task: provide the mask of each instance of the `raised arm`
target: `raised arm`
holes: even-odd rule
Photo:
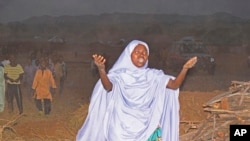
[[[107,75],[105,68],[105,64],[106,60],[103,56],[95,54],[91,56],[93,57],[96,67],[97,66],[99,73],[101,81],[103,86],[107,91],[111,91],[112,90],[112,86],[113,86]]]
[[[187,71],[195,65],[197,61],[197,57],[192,57],[194,58],[189,59],[184,65],[181,71],[174,80],[172,79],[170,79],[166,87],[172,89],[178,89],[181,85],[183,82],[186,76],[187,72]]]

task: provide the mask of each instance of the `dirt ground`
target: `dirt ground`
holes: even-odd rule
[[[2,140],[5,141],[74,141],[78,130],[82,123],[72,123],[72,118],[77,110],[81,107],[86,106],[82,109],[88,109],[87,108],[90,95],[97,78],[92,76],[89,67],[90,55],[80,48],[76,57],[72,50],[61,50],[62,55],[63,54],[68,66],[68,77],[65,83],[65,88],[62,95],[54,96],[51,115],[47,116],[43,116],[39,115],[31,96],[27,94],[27,88],[23,84],[22,88],[24,109],[24,114],[21,116],[18,115],[17,107],[15,105],[15,112],[11,114],[8,113],[7,106],[4,112],[0,113],[0,122],[4,129],[2,132],[3,134]],[[181,104],[180,115],[181,121],[201,121],[206,118],[208,114],[203,111],[202,105],[213,97],[226,91],[232,80],[245,81],[249,81],[249,69],[246,64],[246,55],[229,53],[215,54],[217,65],[215,75],[209,75],[202,72],[198,72],[194,74],[188,75],[183,85],[180,90],[180,106]],[[183,134],[185,129],[181,127],[180,133]],[[7,124],[11,128],[4,128]],[[25,55],[19,55],[20,59]],[[83,111],[83,113],[87,113],[87,110]]]

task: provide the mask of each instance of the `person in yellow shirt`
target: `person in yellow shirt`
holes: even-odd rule
[[[33,82],[32,88],[34,91],[34,95],[36,106],[39,111],[40,115],[41,114],[44,112],[45,115],[49,115],[51,110],[51,100],[52,102],[51,88],[52,86],[52,93],[54,93],[56,88],[56,84],[51,71],[47,68],[47,64],[45,59],[41,59],[40,61],[40,65],[39,69],[36,72]]]
[[[21,91],[21,86],[20,88],[22,78],[24,73],[24,71],[21,65],[16,62],[16,57],[14,54],[10,54],[9,58],[10,64],[7,64],[4,68],[4,77],[7,83],[7,87],[6,96],[7,99],[9,112],[12,113],[14,109],[13,106],[13,102],[15,96],[17,104],[19,110],[19,114],[22,114],[23,112],[22,96]]]

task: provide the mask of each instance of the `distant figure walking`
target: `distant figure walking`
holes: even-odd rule
[[[48,69],[46,60],[44,59],[40,59],[40,67],[36,72],[33,83],[32,88],[34,92],[34,96],[37,109],[39,110],[39,114],[45,113],[43,114],[48,115],[49,115],[51,110],[51,106],[52,96],[50,91],[52,86],[52,93],[54,93],[56,88],[56,84],[51,71]]]

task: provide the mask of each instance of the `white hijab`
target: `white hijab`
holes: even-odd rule
[[[123,69],[127,69],[131,71],[137,70],[140,69],[144,69],[148,67],[148,59],[145,65],[143,67],[139,68],[135,66],[132,62],[131,58],[131,54],[136,46],[139,44],[141,44],[145,46],[148,52],[149,55],[149,48],[147,44],[148,43],[146,43],[142,41],[136,40],[134,40],[130,42],[119,57],[118,59],[110,70],[109,72],[111,73],[116,71],[119,70]]]

